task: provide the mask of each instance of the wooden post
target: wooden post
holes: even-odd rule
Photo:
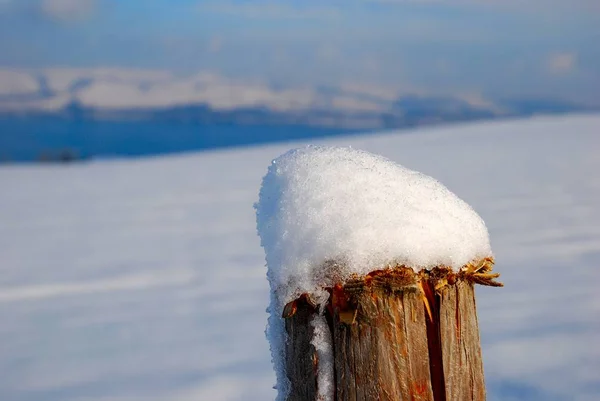
[[[331,296],[324,312],[333,338],[335,391],[334,399],[339,401],[404,400],[461,401],[486,399],[485,388],[473,283],[496,286],[503,285],[494,281],[498,274],[491,273],[493,261],[490,257],[455,274],[451,269],[441,268],[415,273],[412,269],[402,266],[386,270],[375,271],[364,277],[358,277],[329,289]],[[311,344],[312,334],[310,319],[318,310],[306,295],[286,306],[284,314],[288,339],[286,346],[286,369],[291,388],[287,401],[317,400],[318,391],[317,378],[319,363],[317,353]]]

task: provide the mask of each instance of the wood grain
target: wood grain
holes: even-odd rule
[[[335,371],[335,399],[339,401],[405,401],[484,401],[486,396],[473,282],[440,269],[430,275],[398,270],[394,272],[374,272],[367,276],[331,289],[331,297],[325,313],[332,333]],[[292,385],[288,401],[315,400],[318,392],[316,377],[318,362],[315,351],[311,344],[312,332],[309,322],[312,314],[319,312],[301,298],[294,306],[295,313],[285,321],[289,339],[286,345],[288,376]],[[426,307],[425,302],[429,305],[431,317]]]
[[[440,302],[440,327],[444,372],[447,400],[458,400],[473,401],[485,400],[486,396],[481,349],[473,285],[464,281],[458,281],[455,285],[446,287],[439,296]]]

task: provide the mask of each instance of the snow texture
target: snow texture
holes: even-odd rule
[[[313,316],[310,324],[313,329],[313,336],[311,343],[314,347],[317,353],[318,360],[317,383],[318,393],[316,398],[320,401],[332,401],[334,397],[334,357],[333,350],[332,335],[324,315],[320,314]]]
[[[277,306],[275,312],[280,313],[284,305],[304,293],[310,294],[317,304],[322,304],[329,295],[323,288],[346,281],[353,274],[363,275],[390,265],[404,265],[417,269],[447,266],[458,270],[469,262],[492,256],[487,228],[478,214],[467,204],[433,178],[398,165],[383,157],[348,147],[322,147],[311,146],[290,151],[273,161],[264,179],[256,207],[258,231],[265,251],[271,288],[277,295]]]
[[[114,160],[64,166],[1,166],[0,176],[0,401],[273,401],[275,379],[268,342],[264,339],[265,305],[269,303],[269,285],[265,279],[264,252],[256,235],[256,216],[252,206],[268,162],[295,145],[284,144],[134,160]],[[372,135],[330,138],[320,143],[328,145],[348,145],[376,153],[439,179],[480,213],[489,230],[498,267],[506,288],[476,288],[488,401],[596,401],[600,399],[600,347],[596,346],[600,329],[600,294],[598,290],[600,257],[600,115],[575,115],[464,124]]]

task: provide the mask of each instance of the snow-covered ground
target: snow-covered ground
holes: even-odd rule
[[[65,166],[7,166],[0,169],[0,400],[72,401],[263,400],[273,399],[275,378],[264,333],[269,295],[263,251],[257,238],[253,203],[257,200],[260,183],[271,160],[293,146],[289,144],[248,149],[126,161],[107,161]],[[352,146],[373,152],[434,177],[475,208],[487,224],[504,289],[478,287],[478,305],[489,400],[600,400],[600,120],[600,116],[572,116],[464,125],[391,134],[326,140],[320,143]]]

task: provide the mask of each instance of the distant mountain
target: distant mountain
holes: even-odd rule
[[[364,129],[399,128],[448,121],[460,121],[500,117],[504,114],[488,109],[471,106],[459,100],[448,99],[441,103],[438,99],[420,98],[408,96],[399,99],[384,110],[364,110],[348,111],[331,108],[317,108],[294,110],[271,110],[264,106],[244,107],[228,110],[216,110],[205,104],[195,104],[156,108],[96,109],[83,105],[78,102],[72,102],[61,109],[52,111],[0,112],[0,116],[18,115],[28,117],[53,116],[68,120],[181,123],[192,124],[205,124],[264,125],[286,125],[331,128],[351,130]],[[456,107],[446,107],[453,101]]]
[[[263,105],[242,107],[229,109],[216,109],[206,104],[195,104],[155,107],[115,108],[94,108],[75,100],[58,109],[52,110],[29,109],[21,110],[10,109],[0,110],[0,118],[14,116],[29,118],[54,116],[65,120],[92,121],[153,122],[199,124],[270,125],[287,125],[331,128],[353,130],[401,128],[437,123],[489,119],[513,116],[528,116],[538,114],[554,114],[594,110],[588,107],[567,102],[548,99],[505,99],[491,106],[473,105],[459,98],[407,95],[398,98],[380,110],[346,110],[325,106],[302,109],[274,110]]]
[[[159,72],[113,69],[59,69],[39,71],[0,71],[0,161],[21,160],[70,161],[81,158],[114,155],[132,156],[181,151],[207,149],[319,137],[362,131],[403,128],[430,124],[595,110],[591,107],[560,100],[540,98],[510,98],[495,99],[475,94],[463,95],[402,93],[396,89],[372,85],[352,84],[308,88],[235,81],[213,74],[204,73],[182,78]]]
[[[504,99],[498,99],[497,104],[514,115],[554,114],[568,113],[582,111],[588,111],[599,110],[595,108],[570,102],[555,99],[533,98],[506,98]]]
[[[245,125],[300,125],[346,129],[396,128],[449,121],[460,121],[535,114],[580,111],[587,110],[586,106],[553,99],[496,99],[478,94],[416,94],[389,87],[356,83],[313,87],[294,87],[260,82],[235,80],[205,72],[185,77],[175,76],[166,72],[108,68],[110,69],[50,69],[35,71],[0,71],[0,116],[29,116],[54,115],[62,118],[110,121],[152,121],[206,124],[223,123]]]

